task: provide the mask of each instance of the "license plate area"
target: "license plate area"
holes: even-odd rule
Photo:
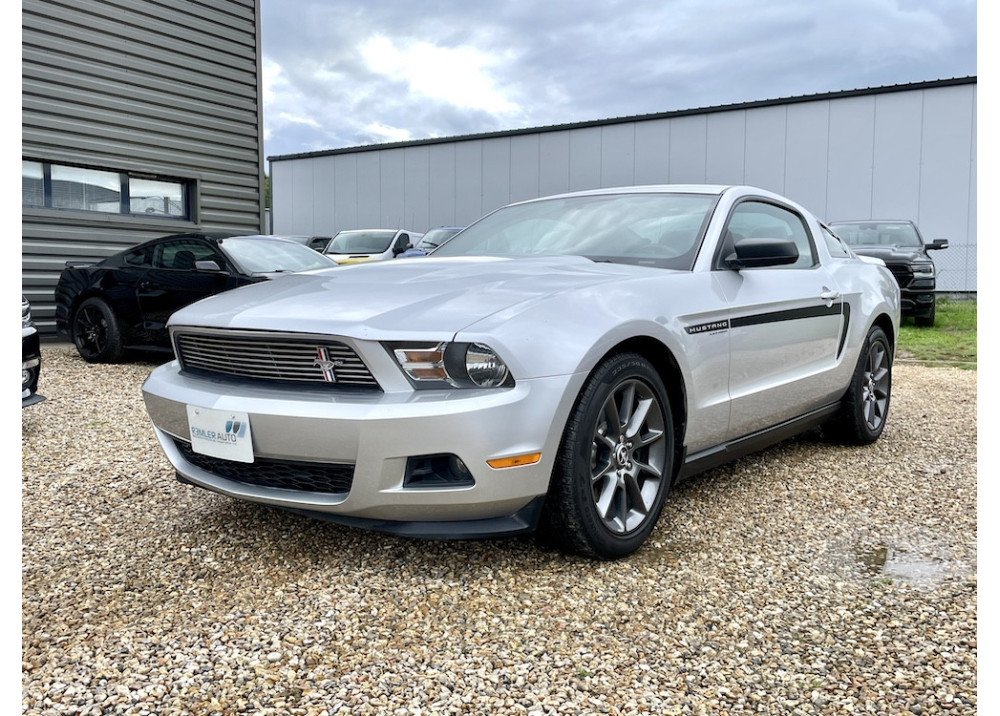
[[[250,421],[247,413],[235,411],[223,411],[187,405],[187,412],[191,445],[195,452],[214,457],[246,463],[254,463],[254,458]]]

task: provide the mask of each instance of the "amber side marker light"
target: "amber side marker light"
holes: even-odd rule
[[[528,454],[510,457],[488,460],[486,464],[495,469],[499,469],[527,465],[534,464],[540,461],[541,453],[532,453]]]

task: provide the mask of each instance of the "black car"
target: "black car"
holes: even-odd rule
[[[165,323],[173,312],[199,299],[247,284],[262,281],[282,274],[337,266],[331,259],[299,243],[274,236],[186,233],[171,235],[152,240],[97,262],[68,261],[60,276],[55,292],[57,331],[75,344],[81,356],[89,362],[117,362],[129,347],[171,350]]]
[[[40,342],[38,332],[31,318],[29,301],[22,294],[22,408],[41,402],[46,398],[37,393],[38,389],[41,361]]]
[[[938,239],[927,245],[914,222],[907,220],[867,220],[863,221],[841,221],[830,223],[829,228],[857,254],[881,259],[893,274],[900,286],[902,315],[913,317],[915,325],[928,327],[934,325],[935,315],[936,267],[926,251],[948,249],[948,240]]]

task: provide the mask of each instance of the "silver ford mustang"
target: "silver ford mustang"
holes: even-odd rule
[[[900,311],[898,284],[880,261],[858,257],[804,208],[773,193],[747,186],[658,186],[601,189],[511,204],[478,221],[420,261],[382,262],[307,272],[213,296],[176,312],[169,322],[176,360],[154,370],[142,387],[155,432],[180,480],[243,500],[266,503],[341,523],[415,536],[471,538],[539,531],[568,551],[609,560],[638,550],[653,528],[675,481],[817,426],[844,443],[867,444],[879,438],[887,420]]]

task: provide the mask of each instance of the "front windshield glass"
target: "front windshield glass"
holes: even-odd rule
[[[327,248],[325,253],[329,254],[376,253],[382,253],[387,250],[396,232],[392,230],[352,230],[339,232],[333,239]]]
[[[577,255],[600,261],[630,263],[688,270],[692,268],[704,230],[717,199],[715,195],[649,193],[645,194],[617,194],[555,198],[504,207],[467,228],[432,253],[434,257],[492,255],[496,256]]]
[[[432,250],[457,233],[461,229],[455,228],[435,228],[426,232],[415,247],[427,251]]]
[[[337,266],[333,260],[306,246],[290,241],[261,238],[243,237],[232,237],[220,240],[219,245],[229,258],[245,273],[295,272]]]
[[[846,243],[853,246],[875,246],[920,247],[922,243],[912,225],[906,222],[861,222],[855,223],[830,224],[830,228]]]

